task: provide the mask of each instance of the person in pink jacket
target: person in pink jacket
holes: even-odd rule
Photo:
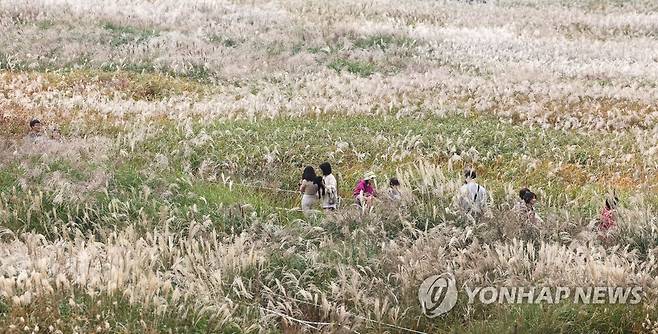
[[[605,205],[602,210],[600,218],[600,222],[598,227],[599,231],[606,232],[611,229],[613,229],[616,225],[616,210],[618,201],[618,197],[613,197],[605,199]]]
[[[374,184],[375,174],[372,172],[367,172],[361,180],[357,184],[353,192],[353,197],[355,198],[356,204],[363,208],[364,206],[369,207],[372,205],[372,200],[376,195],[376,190]]]

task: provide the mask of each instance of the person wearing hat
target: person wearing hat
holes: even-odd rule
[[[373,172],[366,172],[363,177],[357,184],[353,192],[353,197],[355,198],[356,204],[361,207],[365,206],[370,207],[372,203],[372,199],[376,196],[376,190],[374,185],[375,175]]]

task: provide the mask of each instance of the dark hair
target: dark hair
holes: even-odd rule
[[[317,176],[313,167],[311,166],[306,166],[303,172],[302,178],[303,180],[315,182],[317,178]]]
[[[616,207],[619,201],[618,197],[615,196],[614,198],[607,198],[605,201],[605,205],[608,210],[610,210]]]
[[[400,184],[399,180],[396,178],[391,178],[389,182],[389,186],[399,186]]]
[[[318,193],[320,197],[325,193],[325,189],[322,181],[322,177],[317,176],[313,167],[311,166],[306,166],[303,172],[302,179],[308,181],[313,182],[318,188]]]
[[[524,200],[524,195],[529,191],[530,191],[527,187],[523,187],[525,188],[520,189],[519,193],[519,197],[523,200]]]
[[[532,200],[537,198],[536,194],[529,190],[527,190],[523,195],[523,199],[526,204],[530,204],[530,203]]]
[[[476,174],[475,170],[471,169],[470,169],[465,172],[465,178],[469,178],[474,179],[476,178]]]
[[[330,163],[326,162],[322,163],[319,167],[321,170],[323,175],[326,176],[331,174],[332,173],[332,169]]]
[[[318,188],[318,193],[319,197],[323,197],[325,194],[326,190],[324,185],[323,178],[320,176],[318,176],[314,181]]]
[[[29,123],[30,128],[33,128],[37,124],[41,124],[41,122],[37,119],[32,119]]]

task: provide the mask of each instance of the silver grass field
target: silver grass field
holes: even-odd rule
[[[0,333],[658,333],[658,2],[647,0],[512,0],[462,1],[254,0],[184,1],[162,0],[0,0]],[[450,271],[460,286],[532,287],[642,287],[640,304],[468,304],[462,294],[454,310],[433,319],[424,315],[417,292],[425,277]],[[331,162],[342,200],[340,210],[302,215],[297,185],[305,165],[316,166]],[[368,214],[353,206],[352,189],[366,171],[376,172],[380,191],[392,176],[400,180],[402,197],[398,203],[380,199]],[[474,168],[492,198],[488,213],[477,220],[460,212],[455,204],[465,168]],[[530,225],[514,212],[522,186],[537,192],[540,224]],[[602,235],[598,228],[601,209],[611,193],[619,197],[616,226]],[[47,135],[58,129],[63,138],[32,140],[26,137],[31,119],[39,118]]]

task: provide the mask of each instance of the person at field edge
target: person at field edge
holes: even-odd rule
[[[41,122],[37,119],[32,119],[29,123],[30,130],[28,134],[28,138],[33,141],[35,141],[38,139],[43,137],[43,134]]]
[[[368,172],[364,174],[363,179],[359,180],[353,192],[353,196],[355,199],[357,205],[363,209],[372,207],[373,198],[377,196],[375,185],[374,187],[375,174],[372,172]]]
[[[319,180],[313,167],[308,165],[304,170],[302,175],[302,179],[300,182],[299,190],[302,194],[301,208],[305,215],[307,215],[312,211],[314,206],[317,202],[318,198],[318,194],[321,189],[321,182],[319,185]]]
[[[402,196],[400,190],[399,191],[400,184],[399,180],[394,177],[389,180],[389,187],[387,190],[387,195],[389,199],[395,202],[399,202],[401,200]]]
[[[600,232],[606,232],[612,229],[616,226],[616,218],[617,214],[616,210],[619,199],[615,196],[606,198],[604,206],[601,212],[599,225],[598,228]]]
[[[465,171],[465,184],[459,189],[459,205],[462,212],[475,216],[479,216],[483,214],[487,208],[488,198],[488,194],[487,190],[476,182],[477,174],[473,169]]]
[[[322,208],[326,210],[335,210],[337,206],[338,202],[338,198],[337,183],[336,179],[332,173],[332,168],[329,162],[323,162],[319,167],[322,172],[322,182],[323,188],[320,195],[322,202]]]

